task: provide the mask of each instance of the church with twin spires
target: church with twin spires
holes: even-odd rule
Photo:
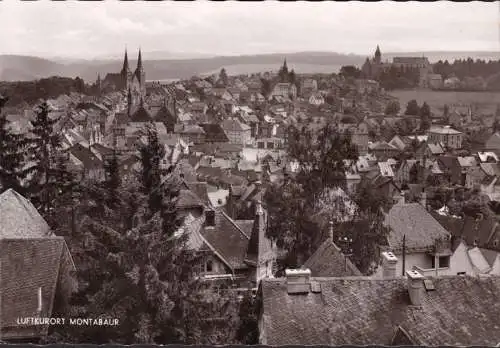
[[[122,70],[118,73],[108,73],[102,82],[98,76],[98,82],[102,89],[106,90],[121,91],[127,92],[132,99],[132,103],[135,105],[140,104],[141,100],[146,97],[146,77],[142,61],[141,49],[139,49],[136,71],[132,71],[129,66],[127,49],[125,52]]]

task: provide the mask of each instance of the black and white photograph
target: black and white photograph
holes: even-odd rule
[[[500,346],[500,2],[410,2],[148,1],[36,1],[4,0],[0,2],[0,344],[92,344],[269,345]]]

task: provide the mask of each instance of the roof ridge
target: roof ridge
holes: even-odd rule
[[[228,215],[223,211],[221,210],[219,211],[236,227],[241,234],[249,240],[250,240],[250,237],[246,235],[246,233],[237,225],[235,220],[234,220]]]

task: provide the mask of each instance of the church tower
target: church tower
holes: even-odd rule
[[[378,64],[382,63],[381,62],[381,54],[380,49],[378,44],[375,52],[374,61],[374,62]]]
[[[142,58],[141,49],[139,49],[137,67],[135,72],[135,76],[137,79],[139,83],[140,93],[143,98],[146,94],[146,81],[145,73],[142,62]]]
[[[128,54],[126,49],[125,51],[124,60],[122,69],[120,74],[121,76],[123,85],[122,88],[126,90],[129,88],[129,82],[131,73],[129,67],[128,58]]]

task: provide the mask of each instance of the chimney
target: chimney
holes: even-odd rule
[[[409,270],[411,271],[406,271],[409,297],[412,305],[415,306],[421,306],[423,284],[424,276],[415,270]]]
[[[382,263],[383,271],[383,277],[386,278],[395,278],[396,276],[396,267],[398,260],[398,258],[391,252],[383,252],[382,255],[383,259]]]
[[[309,293],[310,289],[310,283],[311,271],[308,269],[286,269],[285,272],[287,287],[288,294],[304,294]]]
[[[214,227],[215,225],[215,211],[211,209],[209,209],[205,211],[205,226],[208,227]]]

